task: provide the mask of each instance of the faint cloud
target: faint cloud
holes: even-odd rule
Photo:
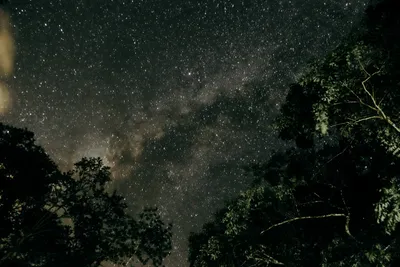
[[[6,12],[0,9],[0,77],[5,78],[9,77],[13,71],[15,51],[14,40],[12,34],[10,21],[9,16]],[[0,84],[0,114],[6,113],[9,109],[11,105],[11,99],[9,90],[5,84],[2,81]]]
[[[6,85],[2,82],[0,82],[0,114],[5,114],[11,105],[11,100],[10,93]]]
[[[8,14],[4,11],[0,9],[0,75],[4,77],[8,77],[12,73],[14,65],[15,48],[14,41],[12,34],[10,20]]]

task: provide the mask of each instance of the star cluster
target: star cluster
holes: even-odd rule
[[[133,213],[148,205],[157,205],[164,218],[174,223],[174,250],[166,262],[166,266],[187,266],[187,238],[190,231],[197,231],[227,199],[233,197],[252,180],[243,170],[244,165],[267,160],[273,149],[282,148],[283,144],[277,140],[271,122],[285,96],[289,83],[295,80],[309,60],[320,57],[336,44],[359,19],[368,0],[337,0],[333,1],[303,0],[280,1],[276,0],[202,0],[162,0],[80,1],[42,0],[29,1],[10,1],[10,11],[16,45],[15,71],[12,78],[7,81],[13,105],[1,118],[5,122],[34,131],[39,142],[59,165],[65,170],[83,156],[100,156],[111,168],[114,180],[113,186],[125,196]]]

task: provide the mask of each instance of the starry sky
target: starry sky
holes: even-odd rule
[[[83,156],[101,157],[111,167],[114,187],[125,196],[133,214],[146,205],[157,205],[164,219],[174,223],[174,250],[165,263],[167,267],[187,267],[187,238],[190,231],[197,231],[226,200],[235,196],[251,182],[252,178],[243,171],[242,167],[248,164],[265,161],[275,149],[282,149],[286,145],[278,140],[272,126],[272,121],[285,97],[288,87],[302,72],[308,60],[322,56],[340,42],[350,28],[356,24],[366,6],[367,0],[142,0],[10,0],[8,7],[11,19],[16,51],[14,72],[6,81],[9,106],[0,113],[0,120],[18,127],[26,127],[35,132],[37,140],[64,171]],[[0,98],[6,95],[0,91]]]

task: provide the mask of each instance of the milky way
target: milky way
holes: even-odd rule
[[[127,198],[132,214],[146,205],[157,205],[165,219],[174,223],[174,250],[166,262],[168,267],[187,266],[187,238],[190,231],[197,231],[226,200],[238,194],[252,180],[241,168],[248,164],[265,161],[274,149],[281,149],[284,145],[277,140],[271,122],[285,96],[288,86],[303,70],[306,62],[319,57],[335,46],[359,19],[367,0],[294,0],[290,1],[264,0],[223,1],[211,0],[148,0],[114,1],[88,0],[62,1],[51,0],[29,1],[16,0],[9,5],[17,51],[14,76],[5,81],[13,97],[12,104],[1,119],[7,123],[34,131],[38,140],[63,170],[84,156],[100,156],[111,168],[115,187]]]

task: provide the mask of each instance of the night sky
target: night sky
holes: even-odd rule
[[[197,231],[227,199],[235,196],[252,181],[241,168],[248,164],[267,160],[273,150],[284,146],[275,136],[271,123],[285,96],[289,84],[300,75],[308,61],[322,56],[340,42],[347,32],[360,18],[367,0],[262,0],[57,0],[10,0],[8,7],[13,27],[16,49],[14,73],[6,81],[11,99],[7,109],[1,110],[0,121],[35,131],[37,140],[64,171],[83,156],[99,156],[111,167],[114,187],[124,195],[134,214],[145,205],[157,205],[165,220],[174,222],[174,250],[166,262],[167,267],[187,266],[187,238],[190,231]],[[6,95],[0,92],[0,98]]]

